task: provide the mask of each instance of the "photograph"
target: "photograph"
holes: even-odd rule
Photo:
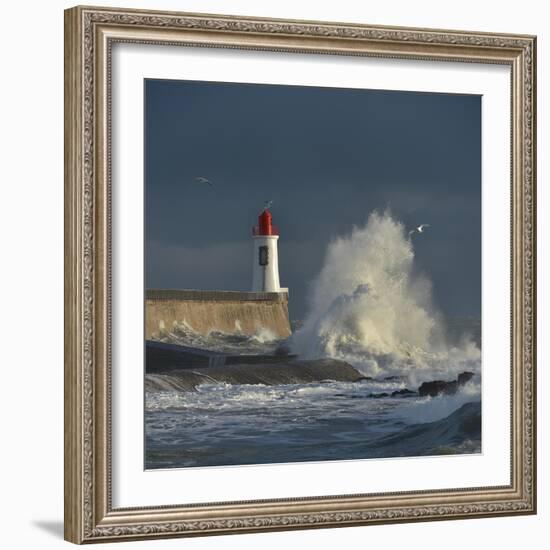
[[[482,95],[147,78],[144,82],[144,262],[145,432],[144,466],[147,470],[480,454],[483,450],[482,425]]]
[[[433,523],[449,520],[535,515],[537,510],[537,29],[512,18],[506,26],[477,24],[473,15],[455,26],[455,17],[431,20],[406,4],[412,18],[350,17],[319,11],[255,15],[134,8],[76,6],[64,10],[64,94],[64,168],[64,368],[63,401],[64,539],[77,544],[314,529],[404,524]]]
[[[1,515],[5,550],[68,550],[70,544],[100,549],[219,550],[391,550],[399,545],[411,550],[538,550],[550,541],[550,495],[542,473],[550,455],[550,379],[543,368],[550,354],[550,234],[550,185],[543,183],[550,135],[550,112],[539,99],[549,96],[550,55],[549,3],[464,0],[453,4],[432,0],[379,2],[283,0],[101,0],[98,5],[33,0],[3,3],[2,162],[3,355]]]

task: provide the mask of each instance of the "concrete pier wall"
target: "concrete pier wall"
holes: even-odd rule
[[[146,373],[162,372],[192,368],[199,366],[219,366],[239,364],[275,364],[288,362],[294,360],[298,356],[289,354],[259,355],[245,355],[221,353],[214,351],[151,340],[146,340]]]
[[[171,330],[176,324],[186,324],[197,333],[205,335],[214,330],[229,333],[255,334],[264,329],[271,331],[277,338],[287,338],[291,333],[288,311],[288,293],[270,293],[219,291],[181,290],[162,290],[148,289],[146,293],[145,324],[145,339],[154,339]]]
[[[200,385],[205,383],[250,384],[274,385],[301,384],[329,381],[358,382],[364,378],[362,374],[346,362],[334,359],[320,359],[308,361],[290,359],[285,362],[266,364],[239,364],[215,366],[197,366],[178,369],[177,368],[147,372],[145,378],[145,388],[147,392],[164,391],[193,391]]]

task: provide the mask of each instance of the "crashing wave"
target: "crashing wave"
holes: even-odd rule
[[[481,352],[472,340],[464,339],[457,345],[447,345],[443,319],[432,303],[430,281],[415,268],[413,243],[401,223],[392,218],[391,213],[373,212],[364,227],[355,227],[349,235],[334,240],[328,247],[323,268],[312,286],[310,311],[303,325],[292,337],[292,350],[305,358],[331,357],[345,360],[369,376],[394,375],[406,375],[413,383],[442,376],[451,377],[466,369],[479,373]]]
[[[246,334],[241,332],[231,333],[226,333],[221,331],[211,330],[206,336],[195,331],[186,322],[181,322],[174,326],[171,331],[162,336],[158,340],[162,342],[232,354],[243,354],[258,355],[274,353],[281,346],[281,340],[277,339],[273,332],[266,328],[260,328],[253,334]]]

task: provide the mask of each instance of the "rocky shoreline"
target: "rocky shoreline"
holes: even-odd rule
[[[435,397],[439,395],[454,395],[457,391],[474,377],[474,373],[469,371],[464,371],[458,375],[457,379],[448,381],[438,380],[425,382],[420,385],[416,392],[407,388],[391,392],[371,393],[368,397],[375,398],[400,397],[402,398],[413,397]],[[386,377],[385,381],[389,380]]]
[[[356,368],[343,361],[331,358],[326,359],[306,360],[293,359],[277,364],[262,363],[209,366],[198,366],[183,368],[173,367],[147,372],[145,376],[145,388],[147,392],[164,391],[196,391],[197,387],[205,383],[248,384],[276,385],[291,384],[319,383],[331,381],[359,383],[363,381],[386,382],[403,380],[398,376],[390,376],[381,380],[363,376]],[[375,399],[384,398],[434,397],[440,395],[453,395],[475,375],[467,371],[459,374],[457,379],[448,381],[436,380],[422,383],[417,390],[403,388],[389,392],[371,393],[366,397]]]

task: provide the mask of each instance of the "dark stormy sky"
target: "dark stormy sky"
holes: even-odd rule
[[[481,96],[267,85],[157,80],[146,80],[145,125],[146,148],[146,287],[250,290],[252,270],[252,228],[265,201],[272,198],[274,223],[280,226],[279,254],[281,285],[289,287],[291,318],[300,320],[307,312],[308,287],[323,265],[325,250],[330,240],[365,222],[370,211],[388,209],[409,228],[425,222],[433,227],[414,242],[417,266],[432,279],[435,304],[448,316],[481,315]],[[194,181],[200,175],[215,183],[211,186]]]

